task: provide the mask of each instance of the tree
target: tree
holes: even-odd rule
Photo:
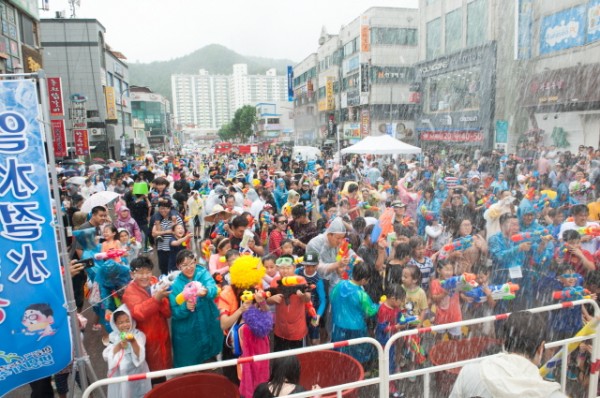
[[[246,105],[241,108],[237,109],[232,120],[220,128],[217,134],[223,141],[236,140],[240,142],[246,142],[255,132],[255,128],[257,120],[255,107],[250,105]]]
[[[221,140],[225,141],[229,141],[234,139],[236,137],[233,131],[231,123],[226,123],[219,129],[218,133],[217,133]]]

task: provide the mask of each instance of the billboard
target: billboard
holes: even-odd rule
[[[71,332],[67,314],[57,244],[44,145],[39,122],[38,101],[35,82],[31,80],[0,80],[0,102],[4,105],[0,114],[0,244],[3,249],[0,255],[0,397],[22,385],[57,373],[69,364],[72,355]]]
[[[540,37],[540,55],[546,54],[557,51],[583,45],[585,41],[586,15],[586,5],[579,6],[564,10],[554,14],[544,17],[541,24]]]

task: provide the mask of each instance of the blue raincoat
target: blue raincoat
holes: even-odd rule
[[[579,203],[570,196],[569,190],[566,184],[560,183],[557,189],[557,193],[556,198],[549,204],[553,208],[559,208],[564,206],[563,210],[563,214],[566,219],[570,214],[570,207]]]
[[[288,191],[283,178],[278,178],[276,181],[276,186],[273,192],[273,196],[277,207],[277,213],[281,213],[282,208],[288,200]]]
[[[426,212],[431,212],[439,214],[441,206],[439,201],[434,198],[428,201],[427,201],[423,195],[418,204],[417,209],[417,219],[418,235],[423,237],[425,234],[425,227],[427,226],[427,222],[425,217],[422,212],[423,208]]]
[[[180,273],[172,286],[172,292],[169,298],[172,312],[171,325],[171,333],[173,348],[174,367],[179,367],[200,364],[209,360],[219,354],[222,348],[223,334],[220,327],[219,312],[214,300],[217,295],[217,287],[212,277],[206,269],[201,266],[197,265],[192,280],[200,282],[208,291],[205,297],[197,297],[195,311],[189,311],[185,301],[181,304],[176,304],[176,297],[191,280],[182,273]]]

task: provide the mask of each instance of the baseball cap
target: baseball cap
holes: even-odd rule
[[[302,262],[301,265],[315,266],[319,264],[319,258],[317,253],[312,252],[310,253],[306,253]]]

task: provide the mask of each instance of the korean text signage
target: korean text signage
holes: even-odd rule
[[[55,156],[60,157],[67,157],[67,146],[65,126],[64,120],[51,120],[51,127],[53,140],[53,144]]]
[[[79,156],[89,155],[89,150],[88,131],[85,129],[77,129],[73,131],[74,138],[75,154]]]
[[[483,132],[477,131],[471,131],[467,130],[465,131],[421,131],[420,136],[422,141],[436,141],[459,142],[480,142],[484,140]]]
[[[48,91],[50,111],[50,116],[64,116],[64,107],[62,90],[61,79],[60,77],[49,77],[47,80]]]
[[[106,107],[107,111],[107,115],[106,120],[117,120],[116,100],[114,88],[107,85],[104,89],[105,93]]]
[[[540,36],[540,55],[577,46],[581,46],[585,43],[586,13],[586,5],[581,5],[551,15],[543,18],[541,25]]]
[[[38,105],[35,84],[30,80],[0,81],[0,100],[4,105],[0,115],[0,244],[3,248],[0,259],[0,396],[24,384],[53,374],[61,370],[70,362],[72,353],[70,328],[66,311],[64,307],[65,299],[60,270],[49,188],[48,172],[45,161],[44,147],[38,120]]]
[[[334,89],[333,84],[334,86],[334,82],[332,77],[328,77],[327,79],[326,86],[326,108],[327,110],[331,110],[335,109]]]
[[[360,118],[361,132],[362,136],[366,136],[369,135],[370,131],[370,113],[368,109],[363,109],[360,114]]]

